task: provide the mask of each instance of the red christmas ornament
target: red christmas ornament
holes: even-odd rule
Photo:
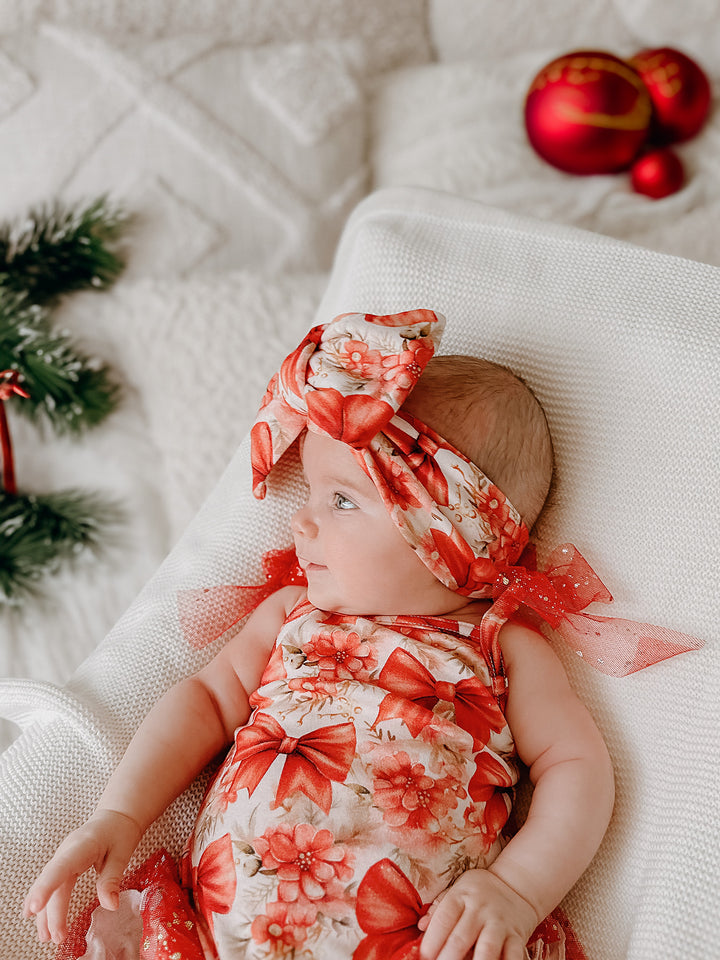
[[[669,148],[661,148],[647,153],[636,160],[631,169],[631,181],[633,189],[637,192],[655,199],[660,199],[677,191],[682,187],[684,180],[684,168],[677,154]]]
[[[651,136],[654,142],[665,144],[686,140],[699,132],[707,117],[711,100],[711,88],[707,77],[701,68],[689,57],[673,48],[646,49],[633,56],[629,62],[639,74],[647,88],[652,102],[653,114]]]
[[[530,143],[542,158],[559,169],[576,174],[594,174],[615,172],[629,167],[646,140],[651,119],[651,106],[649,94],[639,76],[627,63],[611,54],[601,51],[579,51],[566,54],[546,65],[533,80],[527,95],[525,105],[525,124]]]

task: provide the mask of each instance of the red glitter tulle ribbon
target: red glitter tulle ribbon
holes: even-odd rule
[[[563,544],[552,552],[543,571],[534,568],[534,551],[528,549],[522,557],[523,565],[499,568],[493,586],[494,604],[482,625],[488,640],[494,639],[502,624],[523,608],[554,630],[576,653],[597,670],[611,676],[622,677],[680,653],[698,649],[703,645],[701,640],[688,634],[655,625],[624,619],[599,616],[582,612],[592,602],[611,603],[613,597],[595,572],[573,544]]]

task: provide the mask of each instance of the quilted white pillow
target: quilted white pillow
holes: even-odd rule
[[[621,681],[600,675],[558,645],[572,678],[604,731],[617,768],[618,798],[615,819],[595,862],[567,900],[567,908],[593,960],[706,960],[715,951],[720,776],[717,767],[719,657],[716,649],[720,606],[713,576],[718,564],[718,315],[720,311],[720,271],[563,227],[556,227],[423,190],[382,191],[361,204],[346,228],[329,287],[316,317],[321,322],[346,309],[385,313],[422,305],[449,317],[444,352],[476,352],[512,366],[529,381],[547,410],[556,445],[558,478],[554,499],[539,529],[541,555],[559,541],[572,538],[617,596],[615,613],[693,632],[707,641],[703,651],[672,659]],[[121,622],[65,688],[0,686],[0,704],[28,730],[2,759],[0,787],[0,947],[21,959],[45,956],[16,918],[22,892],[59,837],[91,809],[106,776],[148,706],[166,687],[211,656],[217,644],[200,653],[190,649],[178,626],[177,590],[255,580],[263,548],[286,543],[287,518],[303,492],[296,465],[283,464],[267,500],[258,504],[249,493],[249,447],[245,441],[199,515]],[[162,841],[177,853],[192,822],[203,784],[198,782],[149,833],[137,855],[141,857]],[[89,879],[80,890],[80,900],[91,895]]]
[[[0,7],[0,220],[24,216],[29,207],[59,197],[69,201],[109,192],[136,213],[127,277],[150,275],[183,276],[192,271],[243,268],[327,270],[345,218],[369,187],[366,154],[366,89],[380,71],[430,58],[422,1],[400,0],[391,6],[381,0],[359,5],[346,0],[321,2],[177,3],[164,0],[100,3],[84,0],[2,3]]]

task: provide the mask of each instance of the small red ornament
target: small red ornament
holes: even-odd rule
[[[685,140],[697,134],[705,122],[711,103],[711,88],[707,77],[701,68],[689,57],[677,50],[666,47],[655,49],[646,49],[633,56],[629,62],[639,74],[647,88],[652,102],[653,116],[650,135],[655,143],[666,144]]]
[[[660,199],[677,191],[682,187],[684,180],[684,168],[677,154],[669,148],[661,148],[647,153],[636,160],[631,169],[631,181],[633,189],[637,192],[655,199]]]
[[[637,73],[624,60],[603,51],[579,51],[566,54],[546,65],[536,76],[529,89],[525,104],[525,124],[530,143],[543,159],[562,170],[577,174],[594,174],[615,172],[629,167],[646,140],[651,119],[651,106],[649,94]]]

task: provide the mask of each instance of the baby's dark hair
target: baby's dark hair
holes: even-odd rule
[[[413,391],[404,404],[404,409],[424,422],[473,461],[508,498],[520,513],[527,526],[532,527],[541,511],[551,485],[553,466],[553,450],[548,424],[539,402],[524,381],[507,368],[487,360],[465,355],[436,356],[430,361]]]

